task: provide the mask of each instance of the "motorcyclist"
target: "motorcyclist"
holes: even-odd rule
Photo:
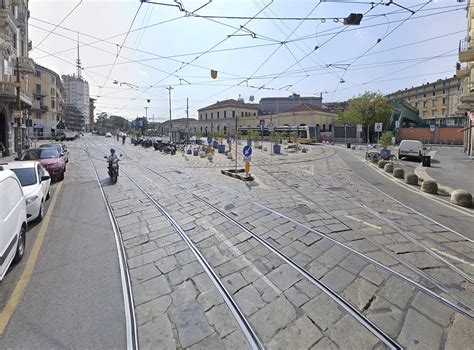
[[[108,167],[109,172],[111,167],[112,162],[116,160],[120,160],[120,159],[115,150],[116,149],[112,149],[114,148],[110,149],[110,153],[107,157]]]

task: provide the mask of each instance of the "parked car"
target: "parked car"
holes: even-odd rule
[[[48,171],[37,161],[26,161],[22,162],[12,162],[0,165],[1,168],[10,170],[14,172],[21,184],[26,203],[27,217],[28,222],[35,220],[40,221],[43,219],[44,213],[44,202],[50,198],[50,186],[51,180]]]
[[[23,152],[21,158],[16,160],[24,161],[31,160],[38,160],[46,169],[50,175],[53,179],[62,180],[64,179],[64,174],[66,171],[66,164],[63,158],[56,148],[35,148],[29,149]]]
[[[2,200],[0,200],[0,256],[1,260],[0,269],[0,281],[2,281],[12,262],[17,262],[21,260],[25,252],[26,240],[25,234],[27,227],[27,220],[26,207],[21,184],[14,172],[10,170],[2,170],[0,173],[0,192],[2,195]]]
[[[38,147],[43,148],[49,147],[56,148],[61,155],[63,156],[65,163],[68,163],[68,153],[69,153],[65,144],[63,143],[50,143],[46,144],[43,144]]]
[[[423,147],[422,142],[417,140],[402,140],[400,143],[397,156],[399,160],[403,157],[410,158],[415,158],[419,160],[420,162],[422,161],[422,157]]]
[[[110,132],[106,132],[105,137],[112,137],[112,134]]]
[[[65,140],[70,141],[74,141],[76,139],[77,135],[77,133],[73,131],[65,131]]]

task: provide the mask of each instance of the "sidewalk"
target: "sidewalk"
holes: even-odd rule
[[[461,147],[432,147],[431,154],[432,156],[431,167],[418,167],[414,170],[419,176],[425,179],[430,178],[435,180],[450,192],[450,190],[461,189],[474,193],[474,160],[470,159],[467,155],[463,153]]]

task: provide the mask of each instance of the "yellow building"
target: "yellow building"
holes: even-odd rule
[[[388,100],[397,100],[402,99],[409,103],[419,111],[419,117],[423,119],[434,119],[435,124],[442,126],[448,124],[452,121],[454,122],[456,117],[459,118],[457,111],[457,103],[458,99],[461,94],[462,84],[463,79],[454,76],[446,79],[439,79],[435,82],[429,83],[398,91],[387,95]]]
[[[235,130],[236,116],[238,120],[242,118],[255,118],[257,121],[258,113],[258,105],[248,104],[241,100],[229,99],[223,101],[219,101],[213,104],[198,110],[198,131],[204,133],[214,131],[222,131],[227,134],[235,134]]]
[[[460,78],[464,78],[464,82],[462,86],[462,93],[458,102],[457,107],[460,112],[466,113],[468,125],[464,130],[464,149],[467,154],[472,156],[474,153],[474,136],[472,124],[474,123],[472,119],[468,119],[474,110],[474,78],[473,74],[474,58],[474,10],[472,6],[467,6],[467,35],[466,39],[461,40],[459,44],[459,62],[456,67],[456,75]]]
[[[59,75],[55,72],[41,65],[35,64],[35,74],[30,76],[29,93],[34,96],[33,104],[31,108],[29,128],[30,128],[30,135],[39,136],[49,136],[56,128],[58,122],[62,120],[64,116],[64,87]]]

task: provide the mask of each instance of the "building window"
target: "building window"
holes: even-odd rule
[[[436,94],[435,90],[432,91],[432,96],[435,96]]]
[[[41,85],[40,84],[36,84],[36,93],[40,94],[41,92]]]
[[[200,120],[202,120],[202,114],[200,114]]]
[[[332,130],[332,124],[329,124],[329,129],[328,127],[330,133]]]
[[[36,119],[41,119],[41,112],[36,112],[35,115]]]
[[[227,126],[223,126],[223,130],[226,135],[227,133]],[[225,113],[225,112],[224,111],[224,113]]]
[[[423,108],[426,108],[426,101],[423,101]]]
[[[232,113],[232,118],[235,118],[235,110],[233,110]]]
[[[426,98],[426,93],[425,94],[424,92],[423,97]]]
[[[218,123],[217,127],[217,131],[220,131],[220,125]]]
[[[210,114],[211,119],[213,119],[213,112],[211,112],[211,116]]]
[[[224,118],[226,118],[226,111],[224,111]]]
[[[256,116],[256,112],[255,111],[253,115]]]
[[[56,103],[55,99],[52,98],[51,101],[51,108],[54,108],[52,109],[56,108]]]
[[[415,108],[418,108],[418,102],[415,102]]]
[[[442,116],[446,116],[446,109],[444,108],[442,108]]]
[[[435,106],[436,102],[436,99],[432,99],[432,106]]]
[[[434,117],[435,115],[436,110],[432,110],[431,112],[431,116]]]
[[[205,115],[206,121],[208,118],[208,116],[206,112]]]
[[[241,117],[244,117],[244,112],[241,112]]]
[[[217,115],[217,119],[221,118],[220,117],[220,113],[218,110]]]
[[[39,78],[41,77],[41,72],[38,70],[35,71],[35,76]]]
[[[446,98],[443,97],[442,102],[443,105],[447,104],[446,103]]]
[[[442,91],[442,94],[446,94],[446,90],[444,88]]]
[[[426,116],[426,111],[423,111],[423,115],[422,115],[424,119]]]

